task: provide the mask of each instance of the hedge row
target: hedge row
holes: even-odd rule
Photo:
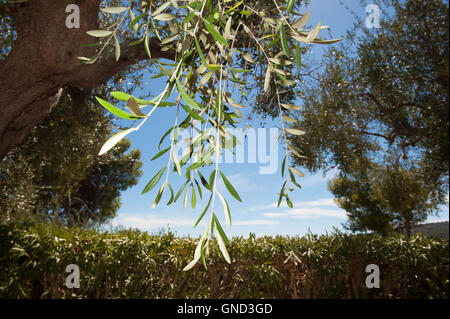
[[[233,263],[227,264],[214,244],[207,260],[207,270],[200,264],[187,272],[181,271],[193,255],[196,240],[176,237],[172,234],[152,235],[137,231],[124,231],[113,233],[41,225],[22,228],[0,226],[0,298],[7,298],[449,298],[449,239],[435,239],[418,235],[408,241],[402,236],[384,238],[371,235],[348,235],[337,232],[330,235],[297,237],[280,236],[244,239],[240,237],[233,238],[229,250]],[[80,267],[80,288],[69,289],[65,286],[66,268],[71,263]],[[377,264],[380,269],[380,288],[368,289],[365,284],[368,274],[364,271],[368,264]]]

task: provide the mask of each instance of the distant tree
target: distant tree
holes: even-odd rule
[[[425,185],[418,172],[413,168],[408,170],[395,164],[388,166],[368,166],[357,164],[351,165],[354,169],[353,173],[341,174],[329,181],[328,188],[334,195],[339,206],[347,211],[349,221],[343,226],[352,231],[373,231],[380,234],[385,235],[393,231],[399,231],[404,232],[410,237],[413,226],[423,221],[438,208],[439,202],[433,201],[431,195],[432,191]]]
[[[449,161],[449,83],[449,55],[448,4],[443,1],[404,1],[386,0],[380,29],[366,29],[362,20],[359,24],[363,28],[353,30],[345,44],[329,49],[325,55],[323,69],[311,75],[318,81],[314,84],[301,87],[298,93],[303,99],[303,107],[298,114],[299,121],[291,127],[307,132],[303,136],[289,138],[293,145],[304,157],[295,157],[295,163],[313,172],[335,168],[339,173],[339,177],[333,184],[334,193],[345,198],[350,194],[357,194],[357,200],[348,201],[345,205],[352,213],[351,225],[357,228],[365,228],[369,220],[373,228],[383,233],[388,228],[385,222],[396,217],[387,215],[394,212],[404,214],[408,211],[414,211],[416,191],[411,185],[415,183],[422,188],[435,208],[445,202],[448,191]],[[386,197],[397,192],[381,194],[377,186],[392,190],[398,186],[402,196],[394,206],[394,199]],[[378,176],[385,175],[391,179],[391,184],[374,180],[373,173]],[[385,171],[392,163],[398,163],[394,171]],[[385,208],[381,207],[389,198],[390,204]],[[372,169],[362,170],[358,163]],[[393,9],[394,15],[386,17]]]
[[[120,192],[137,183],[137,179],[141,174],[140,152],[136,149],[126,154],[131,142],[125,140],[105,156],[98,156],[98,150],[104,139],[110,135],[112,122],[100,108],[89,107],[81,125],[72,107],[73,100],[65,93],[59,103],[52,112],[22,144],[10,152],[0,163],[0,199],[1,219],[10,219],[30,218],[42,220],[51,220],[71,225],[85,225],[104,222],[113,217],[120,206]]]
[[[0,48],[0,74],[7,74],[9,78],[0,78],[0,159],[43,120],[58,101],[64,88],[77,92],[96,88],[107,82],[111,77],[145,61],[158,67],[160,73],[155,75],[154,69],[146,69],[148,77],[161,78],[164,88],[151,99],[137,98],[115,87],[97,96],[97,103],[118,117],[127,120],[127,126],[109,138],[101,148],[99,154],[105,154],[124,137],[139,130],[158,108],[173,106],[177,110],[164,133],[159,146],[166,145],[154,158],[164,155],[168,163],[157,170],[142,192],[156,192],[152,206],[158,205],[163,197],[170,196],[168,205],[175,203],[183,191],[191,193],[191,206],[195,208],[197,195],[208,194],[209,200],[195,225],[198,225],[208,211],[211,218],[200,240],[193,260],[183,270],[189,270],[207,253],[212,238],[216,236],[222,253],[227,262],[232,262],[226,248],[229,241],[217,216],[216,204],[224,206],[226,226],[231,227],[231,216],[227,201],[216,187],[222,179],[230,196],[241,202],[240,196],[219,168],[219,157],[225,147],[236,144],[228,128],[233,127],[242,116],[243,103],[255,106],[255,110],[276,109],[283,132],[282,138],[286,143],[288,134],[302,134],[297,130],[286,130],[286,125],[294,120],[287,115],[297,107],[291,104],[301,71],[301,56],[310,44],[331,44],[341,40],[320,38],[321,30],[329,28],[320,24],[309,26],[310,12],[301,12],[305,0],[269,1],[252,0],[235,2],[227,0],[215,1],[174,1],[170,0],[144,1],[106,0],[78,1],[75,6],[71,0],[50,1],[44,0],[30,0],[20,1],[0,0],[0,14],[5,18],[0,24],[6,31],[0,35],[3,44],[10,48]],[[297,150],[291,146],[285,150],[285,162],[289,175],[283,176],[280,198],[292,206],[289,194],[297,184],[293,174],[303,175],[290,166],[289,157],[297,155]],[[188,128],[197,135],[191,139],[172,139],[169,147],[165,138],[172,132],[173,136]],[[168,178],[174,173],[186,180],[180,190],[174,190]],[[177,158],[174,150],[182,144],[190,150],[185,157]],[[67,19],[77,19],[78,7],[82,13],[79,17],[79,27],[72,27]],[[135,73],[128,77],[133,80],[139,76]],[[241,99],[233,100],[233,92]],[[77,12],[69,13],[71,6]]]

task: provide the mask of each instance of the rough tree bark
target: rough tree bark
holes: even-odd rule
[[[139,61],[147,58],[146,54],[140,46],[129,47],[123,45],[120,61],[116,62],[114,58],[102,58],[94,64],[90,65],[79,64],[78,56],[93,56],[95,48],[83,46],[89,43],[94,43],[95,39],[85,33],[89,30],[99,29],[99,10],[100,0],[60,0],[56,1],[42,0],[29,0],[13,9],[13,14],[16,21],[17,38],[14,43],[10,53],[0,64],[0,160],[6,155],[9,150],[18,144],[49,114],[51,110],[58,102],[63,88],[69,86],[77,88],[95,88],[104,83],[114,75]],[[80,28],[68,29],[65,22],[67,16],[66,7],[70,4],[77,4],[80,9]],[[151,57],[173,59],[173,53],[160,51],[159,41],[153,39],[150,44]]]

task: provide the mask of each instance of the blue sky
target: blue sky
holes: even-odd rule
[[[223,164],[219,167],[241,195],[243,202],[238,202],[227,193],[222,183],[219,187],[220,192],[225,195],[230,206],[232,217],[232,226],[226,233],[232,236],[247,236],[250,232],[258,235],[303,235],[309,231],[318,234],[329,232],[335,227],[341,229],[341,224],[346,221],[345,212],[334,203],[332,194],[327,190],[327,180],[334,175],[332,171],[323,177],[321,173],[312,175],[305,172],[305,178],[299,180],[302,189],[294,191],[291,196],[294,206],[292,210],[283,204],[277,209],[276,204],[282,183],[280,168],[275,174],[259,174],[260,164]],[[153,162],[149,161],[157,152],[157,144],[161,136],[172,124],[175,113],[171,108],[159,108],[140,130],[129,135],[133,148],[140,148],[144,174],[137,185],[121,194],[122,205],[118,212],[118,216],[110,223],[114,226],[132,227],[151,232],[155,232],[168,227],[179,235],[199,236],[205,225],[201,223],[193,230],[193,225],[206,204],[207,198],[197,203],[196,209],[183,209],[182,198],[174,205],[166,206],[169,196],[167,191],[157,208],[152,209],[151,205],[156,195],[157,187],[151,192],[141,196],[142,190],[155,173],[167,163],[167,155]],[[344,36],[347,29],[351,28],[355,18],[336,0],[312,0],[312,4],[308,8],[311,12],[310,24],[315,26],[319,21],[331,27],[331,33],[334,38]],[[164,89],[164,81],[157,79],[148,81],[148,88],[152,94],[157,94]],[[364,20],[366,15],[358,0],[350,0],[345,2],[350,7]],[[428,221],[449,220],[448,206],[445,206],[438,217],[433,216]],[[170,181],[176,193],[183,180],[175,174],[171,174]],[[316,60],[320,59],[321,47],[314,47],[307,58]],[[244,113],[243,127],[250,125],[255,128],[259,127],[258,118],[248,122]],[[217,200],[215,212],[223,222],[223,211],[221,203]],[[278,145],[278,167],[281,166],[284,151],[283,146]],[[265,127],[278,127],[278,123],[267,122]],[[323,32],[327,37],[329,32]]]

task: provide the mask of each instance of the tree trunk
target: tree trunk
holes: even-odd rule
[[[405,222],[405,228],[407,239],[409,240],[411,237],[412,228],[410,218],[408,217]]]
[[[80,88],[94,88],[103,84],[115,74],[140,61],[147,58],[145,51],[139,46],[129,47],[123,43],[120,61],[116,62],[114,57],[108,58],[102,57],[94,64],[90,65],[80,64],[78,57],[88,57],[95,54],[94,48],[85,46],[85,44],[95,43],[96,39],[86,34],[86,31],[99,29],[99,8],[100,0],[60,0],[56,1],[42,0],[30,0],[14,9],[17,36],[10,53],[0,64],[0,160],[6,155],[9,150],[18,144],[49,114],[51,110],[58,102],[63,88],[69,86]],[[80,9],[80,28],[69,29],[66,25],[66,7],[71,4],[77,4]],[[174,53],[170,51],[161,52],[159,42],[154,39],[150,42],[151,57],[174,59]]]

